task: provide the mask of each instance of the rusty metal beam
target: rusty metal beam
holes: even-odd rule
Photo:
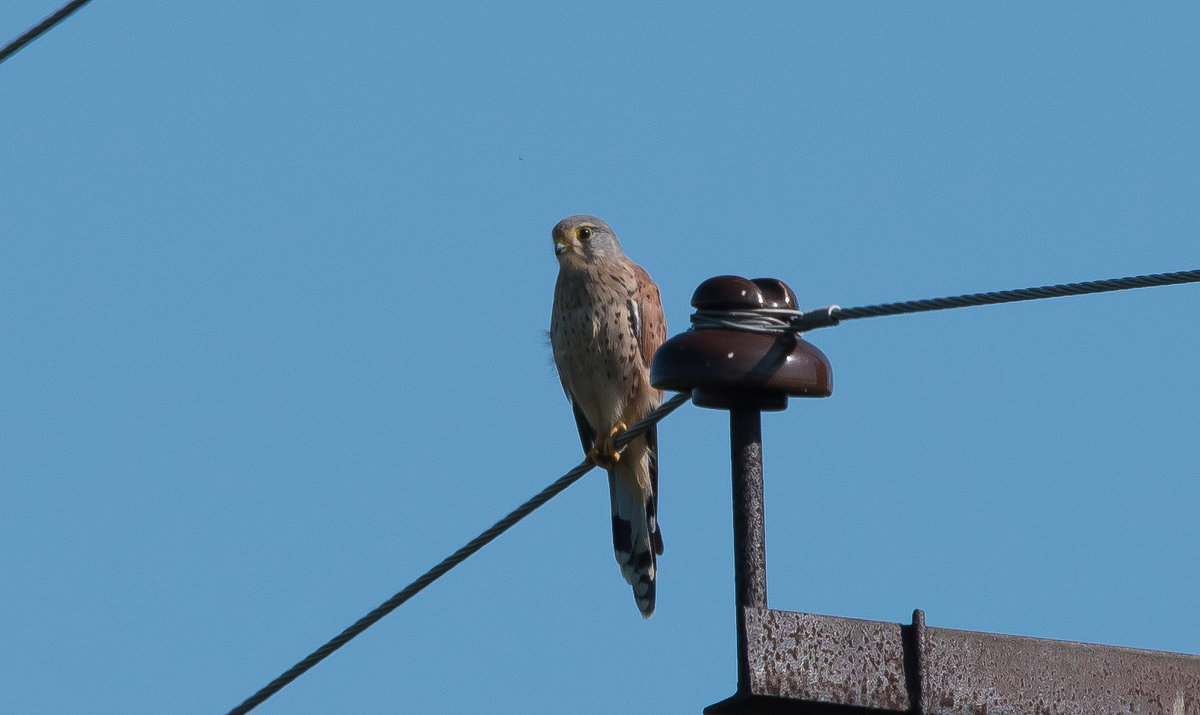
[[[920,651],[921,705],[922,713],[1134,713],[1150,715],[1200,715],[1200,656],[1064,641],[947,629],[922,627],[923,615],[914,615]]]
[[[1099,715],[1133,713],[1141,715],[1200,715],[1200,656],[1055,640],[926,627],[922,611],[915,611],[913,625],[909,625],[746,607],[740,612],[747,634],[749,684],[736,695],[706,709],[705,714],[816,713],[913,713],[921,715]]]

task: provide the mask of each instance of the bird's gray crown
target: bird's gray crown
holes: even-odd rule
[[[580,254],[588,260],[595,258],[616,258],[623,255],[619,240],[606,222],[593,215],[573,215],[563,219],[553,228],[552,237],[556,247],[556,251],[560,256],[568,252]]]

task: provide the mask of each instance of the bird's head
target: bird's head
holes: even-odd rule
[[[555,253],[561,264],[572,263],[590,263],[599,258],[617,258],[623,255],[619,241],[609,226],[601,219],[588,215],[574,215],[564,219],[555,226],[552,232]]]

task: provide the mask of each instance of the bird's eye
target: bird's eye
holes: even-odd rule
[[[578,234],[580,240],[588,240],[592,237],[593,233],[591,228],[586,226],[579,229]]]

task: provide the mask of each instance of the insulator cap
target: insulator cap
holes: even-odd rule
[[[658,389],[692,393],[694,405],[714,408],[751,407],[763,410],[781,410],[786,408],[788,397],[826,397],[832,394],[831,365],[822,352],[795,333],[771,334],[734,329],[735,328],[694,328],[671,338],[656,351],[650,370],[651,383]],[[794,292],[781,280],[766,278],[750,280],[737,276],[718,276],[702,282],[694,292],[691,303],[696,309],[745,311],[766,308],[796,309],[797,301]]]

